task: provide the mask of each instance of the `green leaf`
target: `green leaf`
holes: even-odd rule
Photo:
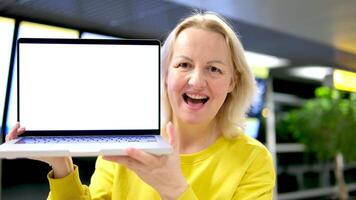
[[[347,93],[335,90],[325,87],[320,87],[315,90],[316,98],[308,100],[301,108],[288,112],[279,123],[286,128],[280,128],[277,130],[285,131],[291,133],[296,140],[304,144],[308,152],[315,153],[318,158],[322,160],[325,160],[334,158],[337,152],[341,152],[347,160],[356,160],[356,152],[354,149],[356,146],[356,93]]]

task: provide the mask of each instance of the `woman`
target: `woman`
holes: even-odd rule
[[[242,127],[244,122],[245,114],[249,107],[255,91],[255,84],[254,79],[246,63],[241,43],[232,29],[222,18],[213,13],[201,13],[192,15],[181,22],[169,35],[162,48],[162,59],[163,101],[165,113],[164,126],[162,135],[166,137],[174,149],[174,153],[167,156],[155,156],[136,149],[130,148],[126,150],[127,156],[107,156],[99,157],[96,164],[96,169],[92,177],[90,187],[82,185],[79,178],[78,167],[73,165],[71,158],[37,158],[51,165],[53,169],[48,176],[51,191],[49,196],[51,200],[78,199],[208,199],[272,199],[275,176],[272,159],[269,153],[261,143],[243,134],[238,127]],[[10,140],[25,131],[18,123],[6,139]]]

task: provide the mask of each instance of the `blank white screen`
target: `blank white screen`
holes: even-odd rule
[[[20,122],[29,130],[112,130],[125,129],[129,130],[148,129],[158,129],[159,123],[159,53],[157,45],[119,45],[79,44],[25,44],[20,45],[19,69],[20,73],[20,91],[19,95],[20,101]]]

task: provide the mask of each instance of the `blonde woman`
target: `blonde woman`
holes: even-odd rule
[[[272,199],[275,176],[272,159],[267,149],[259,142],[245,135],[241,132],[244,122],[246,112],[249,108],[255,91],[255,82],[244,56],[243,48],[237,36],[233,30],[223,18],[213,13],[208,12],[195,14],[186,18],[175,27],[166,40],[162,49],[162,89],[164,117],[162,122],[163,128],[163,134],[174,148],[174,153],[167,156],[157,156],[132,148],[126,150],[127,156],[109,156],[99,157],[96,164],[96,169],[92,177],[90,187],[82,185],[79,176],[78,167],[73,164],[71,158],[40,158],[38,159],[51,165],[53,169],[48,175],[51,191],[48,198],[52,200],[95,199],[111,200],[136,199],[179,199],[183,200],[234,199]],[[25,131],[18,125],[9,133],[8,141]]]

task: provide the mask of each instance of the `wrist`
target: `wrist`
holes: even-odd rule
[[[189,186],[188,187],[188,183],[185,182],[181,184],[180,185],[175,187],[170,190],[168,190],[164,193],[161,194],[161,196],[162,200],[176,200],[187,190]]]
[[[65,157],[61,159],[57,159],[56,162],[52,163],[51,168],[52,166],[53,172],[53,178],[58,179],[65,177],[72,173],[74,170],[74,166],[71,157]]]

